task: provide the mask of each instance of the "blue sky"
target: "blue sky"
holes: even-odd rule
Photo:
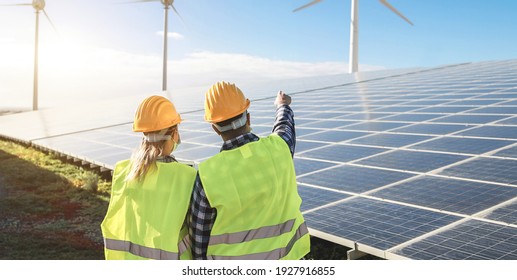
[[[176,0],[174,4],[184,20],[183,24],[171,10],[169,21],[169,88],[208,85],[220,79],[238,82],[252,80],[264,80],[346,73],[348,64],[350,0],[327,0],[293,14],[292,10],[311,1],[308,0]],[[59,36],[42,15],[40,23],[40,105],[50,107],[85,99],[160,91],[161,87],[162,36],[158,33],[163,30],[163,8],[159,2],[122,4],[125,0],[47,0],[46,10],[59,32]],[[359,67],[362,71],[411,67],[429,67],[456,63],[517,58],[517,1],[509,0],[394,0],[388,1],[413,22],[414,26],[409,25],[375,0],[359,0]],[[0,7],[0,107],[31,106],[35,15],[32,7]],[[28,0],[0,0],[0,4],[14,4],[31,2]]]

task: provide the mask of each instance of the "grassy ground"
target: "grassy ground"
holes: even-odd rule
[[[103,245],[99,225],[107,209],[110,183],[100,179],[96,174],[73,165],[64,163],[52,156],[39,151],[9,142],[0,140],[0,212],[2,216],[0,223],[0,259],[103,259]]]
[[[49,154],[7,141],[0,140],[0,259],[17,259],[80,260],[103,259],[103,245],[100,224],[107,210],[111,182],[102,179],[95,173],[61,160]],[[347,248],[313,237],[311,252],[305,259],[328,260],[346,259]],[[375,259],[366,256],[364,259]]]

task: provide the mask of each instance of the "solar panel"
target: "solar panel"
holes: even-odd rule
[[[425,108],[415,111],[416,112],[435,113],[458,113],[471,110],[473,109],[472,107],[464,106],[434,106],[436,107],[431,107]]]
[[[458,135],[469,136],[474,136],[491,138],[506,139],[515,139],[517,132],[517,126],[492,126],[488,125],[486,126],[478,127],[464,132],[458,133]]]
[[[517,259],[517,228],[486,222],[475,220],[469,220],[452,228],[436,234],[405,247],[395,250],[395,253],[414,259],[469,259],[478,260]]]
[[[382,152],[387,150],[379,148],[357,146],[347,145],[330,145],[322,148],[314,149],[313,150],[297,154],[298,157],[319,159],[324,160],[339,162],[346,162],[350,161],[355,160]]]
[[[302,212],[307,210],[312,209],[326,205],[330,203],[334,203],[343,199],[350,197],[349,195],[333,191],[323,189],[319,188],[310,187],[303,185],[299,185],[298,190],[299,194],[302,199],[302,204],[300,208]]]
[[[299,140],[297,140],[296,143],[296,150],[295,148],[296,153],[304,152],[305,151],[323,146],[325,145],[324,143],[307,141]]]
[[[404,114],[390,115],[387,117],[382,118],[382,120],[391,121],[401,121],[414,122],[418,122],[425,121],[438,118],[445,116],[444,114],[431,114],[425,113],[427,114],[421,113],[410,113],[412,114],[407,113],[409,114]]]
[[[413,133],[418,134],[443,135],[448,134],[462,130],[464,130],[472,127],[473,126],[463,125],[441,124],[432,124],[426,123],[428,124],[415,124],[396,129],[391,131],[396,132]]]
[[[309,135],[301,135],[299,139],[307,140],[311,140],[329,142],[334,143],[352,139],[358,137],[367,135],[367,133],[351,131],[335,130],[327,130],[325,131],[319,131],[316,133],[312,133]]]
[[[506,116],[496,115],[480,115],[471,114],[467,115],[453,115],[435,119],[430,121],[433,122],[441,123],[472,124],[482,124],[489,123],[506,118],[508,118]]]
[[[298,176],[318,170],[319,170],[330,167],[336,165],[332,163],[313,160],[303,159],[297,157],[294,159],[294,163],[297,176]]]
[[[429,136],[405,134],[377,133],[377,134],[371,135],[353,140],[348,143],[352,144],[356,144],[376,146],[385,147],[391,147],[396,148],[405,146],[413,144],[424,141],[432,138]]]
[[[450,176],[472,179],[488,182],[495,182],[507,184],[517,185],[517,160],[509,159],[485,158],[477,158],[459,165],[448,168],[441,172],[440,174]]]
[[[382,118],[389,115],[390,114],[382,113],[376,113],[369,112],[365,113],[359,113],[344,115],[337,118],[337,119],[354,120],[367,120],[365,121],[372,120]]]
[[[513,146],[513,147],[501,150],[502,151],[500,151],[493,155],[501,157],[517,159],[517,147],[515,146]]]
[[[467,158],[466,156],[448,154],[431,152],[423,152],[399,150],[397,151],[393,151],[380,155],[375,156],[356,162],[357,164],[382,167],[407,171],[422,172],[427,172],[450,165],[459,161],[461,161]]]
[[[480,217],[511,224],[517,225],[517,202],[513,202],[509,204],[495,209],[494,209],[489,212],[482,215],[480,215]]]
[[[434,68],[378,71],[356,75],[338,75],[238,85],[252,101],[250,110],[253,132],[261,136],[270,134],[275,115],[273,102],[276,92],[281,89],[292,96],[295,115],[297,142],[294,160],[299,192],[303,201],[301,207],[312,235],[385,258],[434,259],[517,259],[517,93],[517,60],[460,64]],[[128,158],[141,141],[141,134],[131,132],[131,122],[134,110],[144,96],[134,96],[117,101],[118,108],[109,103],[85,105],[74,112],[62,109],[25,113],[0,117],[0,135],[64,154],[111,170],[117,161]],[[182,143],[174,153],[178,159],[198,163],[219,152],[222,140],[203,119],[202,95],[208,86],[175,90],[177,107],[185,120],[180,126]]]
[[[447,105],[457,105],[474,106],[487,105],[501,102],[501,100],[497,99],[464,99],[466,100],[461,100],[447,103]]]
[[[324,128],[338,128],[352,124],[356,123],[351,121],[338,120],[328,119],[330,120],[318,121],[314,121],[303,124],[302,127]]]
[[[362,193],[388,185],[408,178],[414,176],[414,174],[387,170],[348,165],[342,165],[319,172],[311,174],[300,174],[303,176],[298,176],[298,181],[302,183],[344,191],[348,193]],[[342,179],[346,177],[346,181]]]
[[[517,114],[517,106],[511,106],[505,107],[501,106],[497,107],[493,106],[495,107],[489,107],[478,109],[471,111],[471,113],[476,113],[493,114],[512,115],[513,115]]]
[[[499,124],[506,125],[504,124],[511,125],[517,125],[517,117],[510,117],[512,118],[507,118],[496,123]]]
[[[349,130],[370,131],[382,131],[389,130],[403,126],[407,125],[407,123],[393,122],[380,122],[371,121],[367,122],[353,125],[349,125],[344,128],[345,129]]]
[[[381,250],[385,250],[404,242],[449,224],[459,219],[454,216],[425,210],[412,207],[369,199],[358,197],[334,205],[311,212],[309,212],[304,215],[310,227],[366,245]],[[342,215],[346,212],[346,216]]]
[[[424,176],[384,189],[371,193],[370,195],[377,197],[440,210],[468,215],[471,215],[499,204],[517,196],[517,188],[469,181]]]
[[[489,139],[471,138],[449,137],[441,137],[443,138],[434,139],[430,141],[423,143],[411,146],[412,149],[419,149],[431,151],[441,151],[453,153],[480,154],[483,154],[515,143],[513,141],[501,140]]]

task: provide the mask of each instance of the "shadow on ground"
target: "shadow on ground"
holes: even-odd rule
[[[0,259],[49,260],[59,260],[78,259],[82,260],[103,259],[103,243],[99,225],[102,221],[103,215],[106,211],[108,203],[100,198],[93,192],[78,188],[65,178],[0,149]]]

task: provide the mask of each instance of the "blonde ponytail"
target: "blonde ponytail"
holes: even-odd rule
[[[156,167],[156,162],[157,158],[162,154],[164,141],[156,142],[154,143],[143,140],[142,141],[139,148],[133,154],[131,158],[131,169],[129,173],[126,178],[126,181],[136,180],[140,180],[148,172],[152,172]]]
[[[136,180],[140,180],[144,177],[147,172],[152,172],[156,167],[156,159],[162,155],[164,146],[166,141],[150,142],[144,137],[140,146],[133,154],[131,157],[131,169],[126,177],[126,181]],[[152,132],[151,134],[167,135],[171,135],[177,131],[177,126],[173,126],[159,131]],[[147,136],[149,134],[143,133]]]

